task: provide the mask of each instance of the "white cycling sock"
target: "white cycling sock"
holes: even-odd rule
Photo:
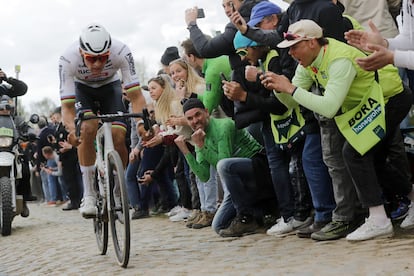
[[[96,196],[95,181],[94,182],[95,176],[95,167],[94,165],[92,166],[80,166],[80,169],[82,174],[83,186],[84,188],[83,197],[90,196]]]

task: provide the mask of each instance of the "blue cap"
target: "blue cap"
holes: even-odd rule
[[[247,24],[252,27],[256,26],[260,21],[262,21],[264,17],[269,16],[273,14],[278,14],[282,13],[282,11],[280,7],[273,3],[269,1],[262,1],[254,6],[251,13],[249,22]]]
[[[250,39],[241,34],[240,30],[239,32],[238,30],[233,41],[234,47],[237,51],[237,49],[251,47],[259,46],[262,44],[257,43],[257,42]]]

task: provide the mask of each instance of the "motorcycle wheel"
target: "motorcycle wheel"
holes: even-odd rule
[[[0,219],[1,233],[4,237],[11,234],[11,226],[14,215],[13,213],[12,200],[12,188],[10,179],[7,177],[1,177],[0,180],[0,187],[1,191],[0,195],[1,197],[0,204],[1,202],[0,215]]]

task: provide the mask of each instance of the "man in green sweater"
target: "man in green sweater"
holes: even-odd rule
[[[214,58],[203,58],[196,50],[193,43],[190,39],[182,41],[181,45],[184,51],[184,56],[190,65],[196,69],[204,77],[206,84],[206,88],[203,94],[197,96],[203,103],[211,115],[216,118],[220,118],[225,116],[224,112],[221,110],[220,106],[225,103],[223,97],[222,80],[222,76],[230,80],[231,72],[231,67],[227,56],[221,56]]]
[[[207,181],[210,176],[210,165],[215,166],[223,184],[224,194],[224,199],[213,220],[212,227],[222,237],[239,236],[254,233],[258,227],[255,217],[259,212],[257,205],[260,200],[260,195],[267,187],[271,191],[270,177],[266,157],[263,153],[263,147],[244,129],[236,129],[234,121],[229,118],[216,119],[210,117],[208,111],[199,99],[191,98],[184,103],[183,107],[184,115],[194,132],[191,138],[195,145],[196,157],[191,154],[186,143],[185,136],[176,137],[175,142],[184,155],[192,171],[203,181]],[[261,185],[260,190],[257,184]]]

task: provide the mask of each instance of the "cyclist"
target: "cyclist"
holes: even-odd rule
[[[94,218],[97,212],[96,203],[96,190],[94,185],[95,177],[95,163],[96,155],[94,145],[94,141],[98,126],[97,120],[90,120],[82,123],[80,139],[75,138],[75,126],[74,122],[75,112],[82,112],[86,114],[99,113],[116,113],[120,111],[126,112],[122,100],[122,90],[120,78],[117,73],[120,69],[125,90],[131,102],[133,112],[141,112],[145,103],[136,74],[133,57],[128,46],[118,40],[112,39],[110,35],[102,25],[95,23],[91,23],[82,31],[79,41],[72,44],[60,58],[59,64],[60,86],[60,92],[62,107],[62,116],[63,122],[69,134],[68,141],[75,146],[78,146],[78,154],[84,189],[83,197],[79,211],[86,218]],[[125,166],[128,158],[127,148],[125,143],[126,123],[120,120],[113,123],[112,130],[114,144]]]

